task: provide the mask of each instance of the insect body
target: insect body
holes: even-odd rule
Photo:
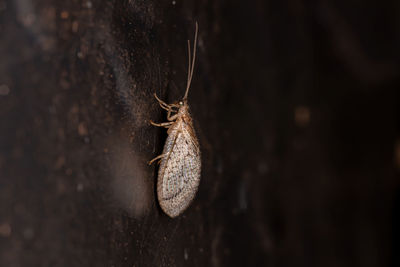
[[[166,140],[162,154],[150,161],[149,165],[157,159],[161,159],[158,175],[157,188],[157,192],[159,203],[163,211],[172,218],[177,216],[183,212],[189,205],[193,199],[197,191],[200,180],[201,166],[200,149],[193,125],[191,116],[189,112],[189,106],[187,100],[188,93],[192,79],[196,52],[198,26],[196,22],[196,29],[193,52],[193,60],[191,60],[190,49],[190,41],[188,41],[189,62],[188,71],[188,77],[185,95],[180,103],[174,104],[167,104],[155,96],[161,108],[165,109],[168,113],[167,118],[169,122],[161,123],[157,123],[151,122],[151,125],[168,128],[168,136]]]

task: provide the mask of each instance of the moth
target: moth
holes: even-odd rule
[[[157,196],[161,209],[169,216],[173,218],[179,215],[186,210],[194,198],[199,187],[201,168],[201,156],[199,144],[193,125],[192,118],[189,111],[189,107],[187,98],[192,79],[195,62],[198,30],[198,25],[196,21],[196,27],[193,51],[193,58],[191,58],[190,43],[188,39],[188,70],[186,90],[183,99],[177,103],[168,104],[158,98],[156,94],[154,95],[161,108],[167,111],[167,118],[168,122],[160,123],[155,123],[151,120],[150,123],[155,126],[167,128],[168,136],[165,143],[162,154],[156,157],[149,162],[151,165],[155,160],[160,160],[157,183]]]

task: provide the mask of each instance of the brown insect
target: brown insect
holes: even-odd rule
[[[151,160],[149,164],[159,159],[160,163],[158,174],[157,189],[158,201],[163,211],[169,216],[173,218],[180,214],[189,206],[196,194],[200,180],[201,166],[200,149],[193,125],[188,103],[187,98],[192,79],[195,61],[197,40],[198,26],[196,21],[196,27],[193,51],[193,57],[191,60],[190,42],[188,39],[188,56],[189,60],[188,67],[187,85],[184,97],[180,102],[173,104],[167,104],[161,100],[154,94],[161,108],[167,111],[167,118],[168,122],[160,123],[149,122],[155,126],[168,128],[168,136],[166,140],[162,154]]]

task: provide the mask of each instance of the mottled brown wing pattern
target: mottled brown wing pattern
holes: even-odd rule
[[[159,202],[162,209],[171,217],[176,217],[187,208],[196,194],[200,179],[201,162],[200,157],[200,149],[192,126],[181,121],[171,126],[163,151],[164,156],[161,162],[159,170],[157,190]]]

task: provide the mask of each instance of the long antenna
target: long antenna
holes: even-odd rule
[[[191,60],[190,41],[189,39],[188,42],[188,56],[189,60],[188,67],[188,77],[186,90],[183,100],[186,100],[188,95],[189,90],[191,83],[194,69],[196,54],[197,39],[198,31],[198,24],[196,21],[196,26],[194,42],[193,51],[193,57]],[[192,59],[192,63],[191,61]]]

